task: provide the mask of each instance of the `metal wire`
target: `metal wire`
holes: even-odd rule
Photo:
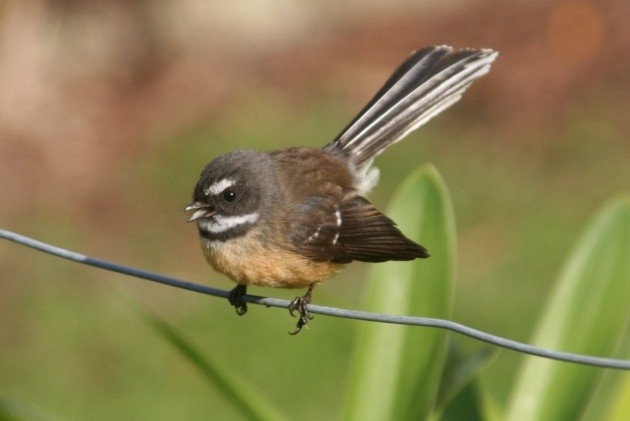
[[[384,323],[431,327],[448,330],[494,345],[515,351],[536,356],[557,360],[593,366],[625,370],[630,370],[630,361],[618,359],[590,356],[544,349],[494,335],[451,321],[442,319],[374,313],[315,305],[310,304],[307,309],[312,313],[344,318]],[[33,239],[7,230],[0,230],[0,237],[11,241],[61,258],[115,272],[195,292],[224,298],[228,297],[229,291],[185,281],[131,267],[124,266],[88,256],[48,244]],[[245,295],[244,300],[248,303],[264,305],[270,307],[288,308],[290,303],[288,300],[250,295]]]

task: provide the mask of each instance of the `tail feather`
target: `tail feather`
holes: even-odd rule
[[[350,157],[357,168],[368,163],[387,148],[459,100],[464,92],[474,80],[486,74],[498,53],[488,49],[477,50],[469,49],[455,50],[448,46],[434,46],[425,48],[412,54],[390,77],[384,85],[367,105],[343,131],[325,149],[341,152]]]

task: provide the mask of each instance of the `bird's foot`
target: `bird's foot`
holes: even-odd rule
[[[307,325],[308,321],[313,319],[313,315],[309,314],[307,306],[311,303],[312,290],[314,289],[312,284],[308,289],[307,293],[303,296],[295,298],[290,304],[288,308],[291,316],[296,317],[295,311],[299,312],[298,313],[299,319],[296,325],[296,329],[288,333],[294,335],[298,334],[302,329],[303,327]]]
[[[247,285],[238,285],[230,291],[228,298],[229,303],[236,308],[236,313],[240,316],[244,315],[247,311],[247,305],[243,298],[247,291]]]

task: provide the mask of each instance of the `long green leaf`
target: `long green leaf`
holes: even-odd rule
[[[473,381],[470,383],[466,384],[462,390],[460,390],[455,399],[451,401],[445,409],[439,416],[434,418],[443,421],[458,421],[462,420],[471,421],[480,421],[484,420],[484,409],[481,400],[480,386],[478,381]]]
[[[220,364],[203,355],[189,343],[175,330],[155,315],[144,312],[144,317],[155,329],[158,333],[166,339],[186,357],[208,381],[218,389],[226,399],[232,402],[248,419],[263,420],[282,420],[287,419],[282,413],[274,408],[261,393],[245,382]]]
[[[630,197],[624,196],[608,204],[596,217],[576,248],[561,274],[536,333],[534,343],[542,347],[599,356],[613,356],[630,317]],[[574,420],[581,415],[602,373],[601,369],[531,357],[527,357],[508,408],[508,420]]]
[[[605,370],[595,392],[591,397],[587,407],[582,416],[582,420],[605,420],[611,417],[611,414],[624,415],[626,420],[630,420],[630,387],[624,397],[624,379],[630,380],[630,372],[618,370]],[[630,319],[625,332],[622,336],[622,340],[617,349],[616,357],[626,359],[630,358]],[[629,381],[627,386],[630,386]]]
[[[438,414],[442,413],[444,409],[452,404],[453,399],[461,398],[463,390],[476,380],[480,371],[488,365],[491,360],[497,353],[497,349],[489,346],[485,346],[473,352],[464,352],[457,337],[451,336],[447,342],[447,355],[441,377],[439,390],[435,409]],[[478,386],[476,385],[468,389],[468,392],[475,391]]]
[[[479,372],[489,364],[490,360],[496,355],[497,349],[489,346],[485,346],[472,352],[465,352],[460,343],[460,339],[455,336],[450,336],[447,341],[447,355],[441,377],[438,395],[432,419],[438,419],[442,421],[459,420],[465,419],[470,421],[486,419],[485,397],[479,379]]]
[[[625,373],[619,384],[618,389],[612,398],[612,404],[607,415],[606,419],[610,421],[625,421],[630,419],[630,373]]]
[[[429,259],[419,259],[412,262],[390,262],[374,265],[369,276],[365,308],[370,311],[434,317],[449,317],[451,309],[452,287],[454,272],[455,238],[455,225],[451,202],[446,186],[435,168],[426,164],[408,177],[397,191],[387,212],[408,237],[426,246],[431,254]],[[345,420],[423,419],[429,415],[436,399],[440,374],[445,354],[445,332],[425,328],[397,326],[371,323],[363,325],[359,335],[354,366],[351,376]]]

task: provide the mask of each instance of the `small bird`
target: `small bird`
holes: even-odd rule
[[[307,306],[311,301],[313,288],[352,261],[377,262],[425,258],[430,256],[425,248],[404,236],[393,221],[374,207],[365,197],[378,182],[379,170],[372,166],[373,160],[386,149],[457,101],[474,80],[486,74],[498,53],[488,49],[454,49],[449,46],[429,46],[413,53],[399,66],[367,105],[335,139],[322,148],[294,147],[271,151],[238,150],[219,156],[205,166],[194,189],[191,202],[184,210],[190,213],[189,222],[196,221],[204,255],[214,269],[232,279],[238,285],[230,292],[229,301],[240,316],[246,313],[247,306],[243,299],[249,285],[288,288],[308,288],[306,294],[294,299],[288,309],[293,317],[298,311],[299,319],[292,334],[297,334],[311,319]]]

